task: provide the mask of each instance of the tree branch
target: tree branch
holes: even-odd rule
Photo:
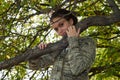
[[[53,43],[49,44],[47,48],[43,50],[41,50],[37,47],[33,48],[35,49],[30,49],[26,50],[26,52],[22,54],[22,53],[10,59],[4,61],[0,63],[0,70],[13,67],[14,65],[18,65],[20,63],[28,60],[32,58],[37,58],[35,57],[41,56],[45,54],[50,53],[57,50],[60,52],[67,46],[67,40],[63,38],[62,40],[55,43]]]
[[[116,76],[120,78],[120,74],[115,73],[114,76]]]
[[[53,43],[49,44],[47,48],[43,50],[41,50],[38,48],[37,47],[33,49],[29,49],[24,53],[22,53],[12,58],[5,61],[0,62],[0,70],[10,68],[16,65],[17,65],[22,62],[26,61],[30,59],[35,58],[39,56],[41,56],[48,53],[53,53],[51,52],[58,50],[56,51],[60,52],[69,45],[68,44],[68,43],[66,38],[63,38],[63,39],[55,43]],[[114,23],[120,22],[120,12],[118,17],[118,15],[102,16],[92,16],[82,20],[83,21],[81,21],[75,26],[78,28],[80,27],[81,28],[81,32],[82,32],[88,28],[88,27],[93,26],[105,26],[110,25]]]
[[[106,70],[107,69],[117,66],[120,66],[120,62],[117,62],[108,66],[104,66],[94,67],[89,71],[93,73],[90,75],[90,77],[96,74],[101,73],[101,72]]]

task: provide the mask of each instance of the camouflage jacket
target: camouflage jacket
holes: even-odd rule
[[[95,59],[95,54],[96,50],[95,52],[96,47],[95,43],[91,38],[87,37],[81,38],[74,37],[70,37],[68,38],[69,46],[59,54],[57,51],[53,53],[44,55],[35,60],[30,60],[29,63],[29,67],[34,70],[36,70],[40,68],[41,66],[41,68],[46,67],[50,65],[53,65],[53,70],[52,68],[51,76],[50,80],[89,80],[88,75],[88,73]]]

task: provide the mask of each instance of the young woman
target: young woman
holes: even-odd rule
[[[95,59],[95,51],[96,47],[94,42],[91,38],[87,37],[79,37],[80,29],[76,30],[75,25],[77,22],[77,18],[71,12],[64,9],[60,9],[56,11],[52,14],[50,21],[52,26],[52,27],[58,34],[58,35],[62,36],[66,36],[67,34],[67,38],[68,40],[69,46],[60,53],[56,52],[58,51],[48,54],[42,56],[37,59],[33,60],[30,60],[29,63],[30,68],[34,70],[38,70],[38,69],[47,67],[51,65],[53,65],[53,68],[51,74],[50,80],[89,80],[88,74],[91,67]],[[45,49],[47,45],[48,44],[40,44],[37,46],[41,49]]]

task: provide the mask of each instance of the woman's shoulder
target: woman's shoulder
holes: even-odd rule
[[[88,36],[83,36],[85,37],[80,37],[79,40],[80,44],[82,42],[91,42],[95,43],[94,39],[93,38]]]
[[[93,38],[88,36],[83,36],[85,37],[80,37],[79,40],[93,40]]]

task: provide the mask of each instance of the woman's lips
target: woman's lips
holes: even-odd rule
[[[61,35],[64,35],[62,36],[66,35],[66,32],[62,32]]]

